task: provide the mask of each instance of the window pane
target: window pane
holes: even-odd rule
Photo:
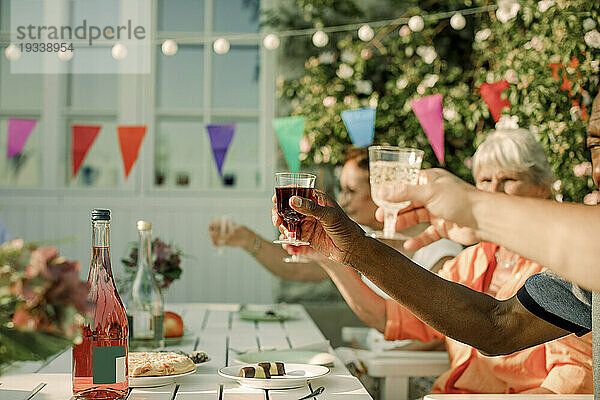
[[[254,109],[258,108],[259,76],[259,52],[257,47],[236,46],[232,46],[230,51],[226,54],[213,56],[213,106],[219,108],[250,108]]]
[[[7,137],[8,119],[0,119],[0,186],[34,187],[40,185],[41,181],[41,159],[42,155],[41,148],[41,136],[42,132],[41,123],[39,120],[30,135],[21,153],[16,155],[10,159],[6,160],[7,148]]]
[[[158,122],[157,126],[155,144],[155,187],[161,187],[194,188],[198,189],[203,188],[203,176],[207,163],[204,156],[204,150],[205,144],[208,140],[206,131],[203,124],[199,121],[186,121],[171,119],[165,119]]]
[[[112,120],[93,119],[79,120],[75,120],[67,121],[67,140],[69,153],[66,159],[68,159],[68,185],[72,187],[117,187],[119,183],[121,175],[124,175],[123,167],[117,135],[116,122]],[[96,139],[90,148],[75,178],[71,178],[72,172],[71,147],[72,145],[72,124],[87,125],[101,125],[102,127]]]
[[[204,63],[203,46],[181,46],[175,56],[166,56],[159,50],[158,55],[157,88],[157,105],[160,107],[173,108],[193,108],[202,107],[204,87],[203,82]]]
[[[118,90],[118,75],[114,74],[108,75],[84,74],[70,74],[68,105],[75,109],[89,109],[113,111],[117,112]]]
[[[204,0],[159,0],[158,5],[158,31],[164,31],[204,32]],[[220,0],[216,3],[227,2],[230,0]]]
[[[260,0],[222,0],[214,2],[214,32],[231,33],[258,32],[259,26]]]
[[[261,185],[259,150],[260,148],[258,121],[254,120],[246,120],[244,121],[234,121],[236,125],[234,136],[226,156],[223,166],[223,180],[219,177],[217,169],[213,158],[210,167],[209,182],[210,188],[256,189]],[[214,124],[225,123],[231,123],[231,120],[216,120]]]
[[[0,53],[0,107],[8,109],[39,109],[42,105],[42,92],[43,82],[42,75],[34,74],[10,74],[10,63],[6,58],[3,53]]]

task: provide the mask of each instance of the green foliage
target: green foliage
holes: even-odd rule
[[[283,43],[285,58],[282,65],[291,64],[290,59],[304,60],[304,70],[296,77],[293,71],[277,80],[282,112],[306,117],[306,139],[300,157],[304,167],[319,164],[339,165],[342,161],[344,148],[351,142],[340,116],[342,110],[376,106],[377,114],[374,142],[417,147],[425,151],[424,167],[439,166],[427,138],[410,106],[410,99],[438,93],[444,95],[444,108],[446,168],[464,179],[472,180],[468,162],[476,147],[495,125],[477,89],[482,82],[492,82],[508,77],[511,84],[506,93],[513,107],[504,114],[518,117],[519,126],[533,130],[546,149],[554,172],[562,183],[555,187],[559,199],[579,202],[592,188],[589,176],[575,177],[573,167],[589,158],[584,141],[586,124],[573,101],[589,108],[589,102],[597,91],[599,64],[592,62],[600,56],[600,51],[584,42],[584,19],[591,18],[597,25],[600,5],[586,0],[557,0],[544,13],[536,0],[522,0],[517,16],[504,23],[498,20],[495,12],[467,16],[466,28],[458,32],[450,27],[448,19],[433,21],[427,18],[423,32],[413,33],[405,26],[378,28],[374,39],[366,44],[358,39],[356,32],[329,34],[329,45],[321,50],[311,45],[309,36],[289,39]],[[297,0],[283,9],[269,14],[286,16],[278,19],[266,19],[268,23],[280,30],[306,27],[354,22],[347,11],[336,14],[338,1]],[[421,1],[412,3],[380,1],[381,6],[361,10],[362,1],[344,1],[345,10],[358,9],[354,12],[362,21],[373,20],[375,14],[387,10],[386,19],[403,16],[421,15],[491,4],[483,0],[460,0],[436,3]],[[559,69],[559,82],[554,79],[550,63],[568,64],[574,56],[579,62],[578,66]],[[570,92],[561,89],[563,71],[573,84]],[[491,33],[483,39],[486,28]]]

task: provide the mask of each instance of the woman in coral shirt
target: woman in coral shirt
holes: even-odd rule
[[[351,307],[364,322],[384,333],[387,340],[414,339],[426,342],[436,339],[445,339],[451,365],[450,370],[441,375],[434,384],[433,393],[592,393],[592,354],[591,333],[581,337],[572,334],[556,340],[505,356],[487,357],[471,347],[446,337],[425,324],[394,300],[382,298],[366,286],[352,269],[321,257],[319,262],[332,278]],[[477,187],[482,190],[518,196],[548,198],[553,177],[543,148],[528,131],[521,130],[499,130],[489,136],[479,147],[473,159],[473,171]],[[466,249],[454,259],[447,262],[439,273],[443,278],[461,284],[499,299],[507,299],[513,296],[529,276],[544,270],[541,266],[493,243],[483,242]],[[448,313],[455,311],[449,308]]]

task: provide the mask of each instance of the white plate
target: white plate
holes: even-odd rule
[[[219,375],[236,381],[242,385],[248,387],[260,389],[287,389],[301,387],[306,385],[308,380],[319,378],[329,374],[329,368],[323,366],[303,364],[289,364],[285,363],[286,375],[282,376],[275,376],[269,379],[251,378],[244,378],[238,376],[240,369],[246,366],[256,366],[254,365],[242,365],[226,367],[219,370]]]
[[[244,364],[255,364],[261,362],[272,362],[273,359],[278,362],[282,362],[286,365],[290,363],[317,365],[328,366],[333,366],[335,360],[334,356],[328,353],[321,352],[296,350],[291,349],[289,350],[283,350],[263,351],[240,354],[236,356],[235,361]]]
[[[175,375],[161,376],[153,376],[133,377],[129,377],[129,386],[134,388],[139,387],[155,387],[167,385],[175,382],[179,378],[192,374],[196,372],[196,367],[194,370],[184,373]]]

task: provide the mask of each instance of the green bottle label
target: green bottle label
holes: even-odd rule
[[[124,382],[127,378],[126,373],[126,347],[124,344],[119,346],[93,347],[93,384],[112,384]]]

